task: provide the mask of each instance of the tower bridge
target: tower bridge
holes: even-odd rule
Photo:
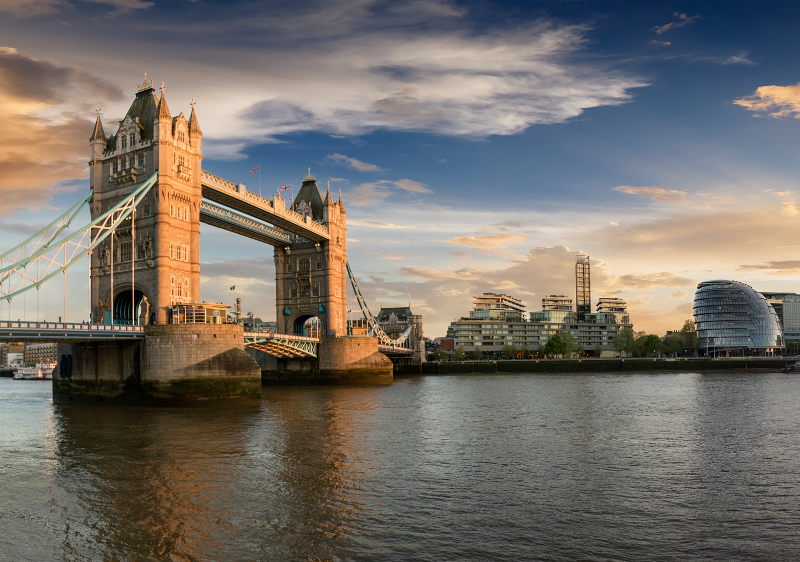
[[[90,291],[90,323],[43,330],[35,323],[0,326],[0,339],[43,339],[74,342],[60,344],[59,354],[70,357],[71,373],[53,382],[68,388],[77,374],[83,381],[91,362],[96,376],[98,365],[108,363],[97,349],[85,347],[122,336],[122,325],[129,326],[123,340],[143,339],[145,351],[115,351],[134,363],[118,370],[119,382],[137,371],[141,379],[204,378],[201,362],[215,376],[229,382],[243,378],[219,365],[224,354],[241,370],[251,369],[241,353],[246,347],[258,360],[261,370],[288,371],[286,360],[318,361],[304,369],[312,374],[324,371],[334,378],[345,379],[352,373],[391,381],[391,365],[384,355],[424,357],[421,329],[388,335],[371,315],[347,260],[347,215],[341,193],[335,202],[328,187],[324,198],[310,169],[290,206],[278,193],[270,200],[202,169],[202,133],[193,100],[189,117],[171,115],[162,83],[160,95],[145,80],[113,135],[106,136],[99,111],[89,142],[90,193],[50,225],[21,244],[0,255],[0,297],[9,303],[63,273],[85,256],[89,259]],[[190,324],[175,325],[173,311],[178,307],[204,307],[200,295],[199,235],[201,222],[272,246],[276,273],[276,314],[278,329],[272,334],[248,333],[229,325],[194,327]],[[352,285],[370,331],[367,338],[347,337],[347,281]],[[83,206],[90,208],[91,224],[77,230],[72,224]],[[154,350],[174,353],[170,364],[162,369]],[[318,338],[305,337],[306,323],[313,319],[318,328]],[[205,354],[191,341],[211,338]],[[195,349],[186,360],[174,359],[188,348]],[[125,345],[142,344],[129,340]]]

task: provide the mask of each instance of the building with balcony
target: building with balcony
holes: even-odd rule
[[[524,319],[525,307],[521,301],[505,294],[484,293],[479,296],[473,296],[473,309],[469,314],[470,319],[479,320],[520,321]]]
[[[589,256],[581,253],[576,258],[576,264],[575,268],[576,276],[576,311],[579,317],[582,315],[591,313],[591,289]]]
[[[743,283],[731,280],[713,280],[698,284],[694,301],[694,316],[701,347],[710,355],[734,356],[739,355],[773,355],[782,351],[785,345],[781,323],[777,313],[765,296]]]

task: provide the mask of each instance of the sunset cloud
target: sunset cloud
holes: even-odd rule
[[[736,99],[733,103],[761,115],[767,115],[775,118],[788,117],[800,118],[800,83],[790,86],[780,86],[772,85],[759,87],[754,94]]]
[[[619,192],[647,197],[654,201],[679,205],[688,205],[690,204],[687,198],[687,192],[678,190],[655,187],[643,187],[627,186],[623,185],[612,188]]]
[[[357,206],[365,206],[377,204],[392,195],[394,189],[399,189],[407,192],[421,194],[429,194],[433,193],[426,185],[416,181],[408,179],[394,180],[379,180],[375,182],[365,182],[351,189],[348,193],[348,201]]]
[[[690,16],[684,13],[676,12],[673,14],[678,17],[679,21],[675,22],[671,22],[667,24],[661,26],[657,26],[652,29],[658,34],[662,34],[670,30],[679,28],[694,22],[695,20],[700,19],[700,15]]]
[[[648,289],[656,287],[681,287],[694,286],[697,282],[694,280],[678,276],[669,272],[658,272],[660,273],[638,274],[628,274],[617,277],[614,284],[623,287],[638,289]]]
[[[377,172],[386,171],[385,169],[373,164],[370,164],[354,158],[348,157],[338,153],[330,154],[325,159],[336,163],[346,165],[358,171],[368,171]]]
[[[786,260],[782,261],[770,261],[763,264],[751,265],[740,265],[736,270],[743,271],[757,271],[761,270],[774,273],[779,275],[796,274],[800,268],[800,260]]]
[[[528,236],[522,235],[501,234],[497,234],[477,236],[467,236],[457,237],[447,241],[448,243],[484,249],[502,249],[513,243],[529,238]]]

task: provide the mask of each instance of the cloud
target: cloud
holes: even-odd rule
[[[18,17],[30,17],[48,14],[52,14],[63,9],[72,10],[76,9],[74,3],[66,0],[2,0],[0,3],[0,12],[7,12]],[[141,0],[88,0],[92,3],[112,6],[116,13],[127,13],[137,9],[146,9],[155,5],[154,2],[149,2]]]
[[[628,274],[617,277],[614,285],[636,289],[650,289],[656,287],[683,287],[696,285],[696,281],[688,278],[677,276],[668,272],[659,272],[661,273],[638,274]]]
[[[689,293],[686,291],[676,291],[678,292],[669,293],[668,296],[673,299],[676,300],[683,300]]]
[[[782,205],[781,213],[788,216],[795,216],[800,215],[800,204],[796,201],[785,201]]]
[[[765,270],[779,275],[796,274],[799,269],[800,271],[800,260],[786,260],[782,261],[769,261],[764,264],[752,265],[741,265],[736,269],[739,271],[752,271]]]
[[[405,225],[397,225],[390,223],[368,220],[348,220],[348,226],[360,226],[377,228],[388,229],[405,229],[414,228],[413,226]]]
[[[502,234],[457,237],[447,241],[448,243],[467,246],[485,250],[494,249],[502,249],[513,243],[530,238],[524,235]]]
[[[743,54],[738,55],[733,55],[726,59],[721,63],[724,65],[737,64],[752,65],[756,65],[756,63]]]
[[[327,155],[326,159],[336,163],[346,165],[359,171],[369,171],[376,172],[387,171],[385,169],[373,164],[366,163],[357,159],[348,157],[338,153],[336,153]]]
[[[651,40],[649,43],[649,44],[659,46],[670,46],[671,44],[671,42],[663,42],[655,40]]]
[[[658,34],[662,34],[670,30],[679,28],[694,22],[695,20],[701,17],[698,15],[692,16],[688,16],[684,13],[676,12],[673,14],[678,17],[680,21],[675,22],[671,22],[662,26],[657,26],[652,29]]]
[[[67,184],[77,179],[87,177],[86,155],[93,124],[87,117],[93,115],[92,106],[105,101],[122,99],[122,93],[119,89],[98,78],[76,69],[33,58],[8,47],[0,47],[0,194],[4,203],[0,215],[12,212],[20,208],[37,209],[57,191],[73,191],[75,186]]]
[[[368,182],[360,184],[348,192],[348,199],[356,206],[365,206],[377,204],[389,197],[392,193],[392,188],[395,188],[412,193],[427,194],[433,193],[426,185],[416,181],[408,179],[402,179],[397,181],[387,180],[379,180],[375,182]]]
[[[800,83],[790,86],[781,86],[771,85],[758,87],[754,94],[736,99],[733,103],[761,115],[768,115],[776,118],[793,116],[800,119]]]
[[[681,205],[688,205],[689,203],[686,197],[687,192],[678,190],[655,187],[644,187],[624,186],[613,187],[613,190],[624,193],[649,197],[652,201]]]

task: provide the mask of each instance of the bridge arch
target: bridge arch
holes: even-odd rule
[[[124,325],[149,323],[144,317],[147,308],[144,303],[145,294],[137,284],[133,292],[133,297],[130,285],[126,289],[123,285],[118,291],[115,287],[116,296],[114,297],[113,320],[113,324],[124,324]],[[135,307],[131,304],[135,302]]]
[[[305,312],[307,313],[300,313],[289,319],[287,332],[296,335],[311,337],[327,337],[327,332],[325,322],[323,318],[316,314]]]

